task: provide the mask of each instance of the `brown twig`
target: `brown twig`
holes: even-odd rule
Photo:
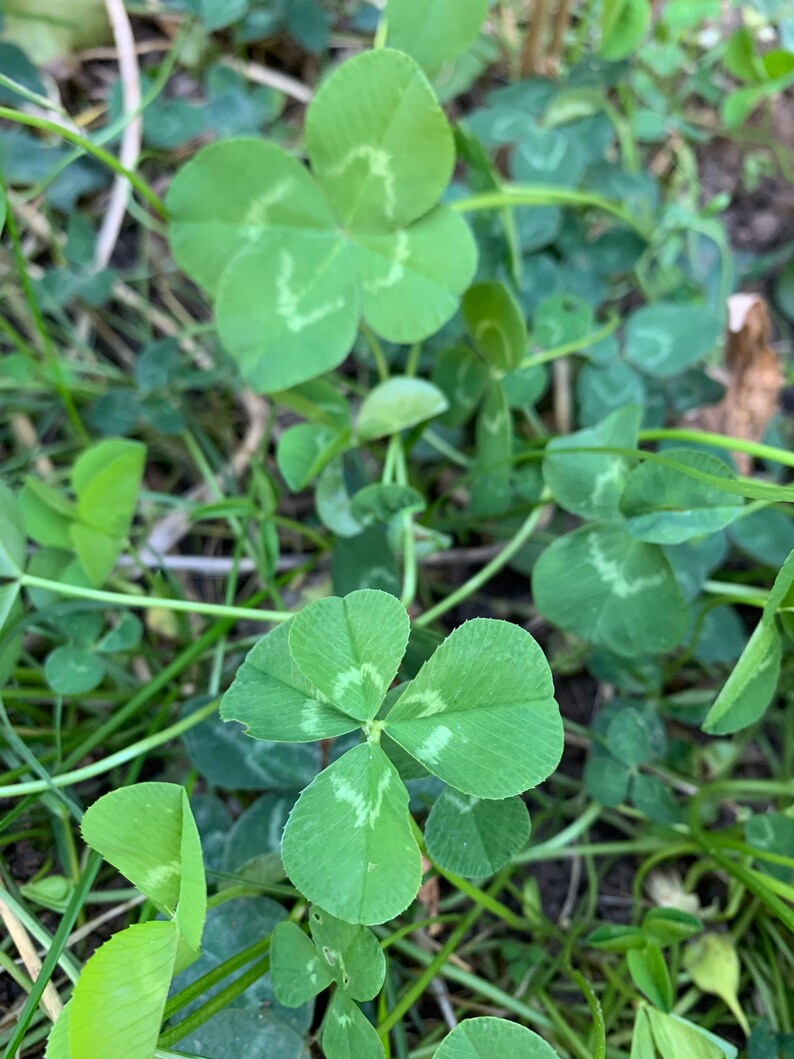
[[[6,928],[18,951],[27,972],[33,983],[37,980],[42,965],[35,948],[25,928],[4,900],[0,896],[0,915]],[[63,1008],[63,1004],[51,980],[45,987],[41,999],[41,1005],[50,1020],[54,1023],[58,1018]]]
[[[523,78],[542,73],[542,56],[543,44],[549,16],[549,0],[532,0],[526,31],[520,71]]]

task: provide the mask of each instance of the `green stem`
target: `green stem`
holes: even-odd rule
[[[532,535],[543,513],[546,509],[546,505],[541,505],[531,512],[517,533],[511,540],[495,557],[473,576],[443,600],[415,619],[414,626],[421,627],[428,625],[456,606],[463,600],[477,591],[512,559]]]
[[[25,573],[19,579],[20,586],[41,588],[67,597],[92,600],[115,606],[122,606],[140,608],[160,608],[188,613],[269,623],[277,623],[293,617],[291,612],[263,610],[185,600],[162,598],[111,592],[63,583]]]
[[[157,733],[130,745],[110,756],[76,770],[52,776],[48,781],[42,780],[25,782],[0,787],[0,798],[12,798],[45,792],[51,788],[64,788],[105,773],[119,766],[139,757],[179,736],[213,715],[217,710],[218,704],[217,700],[205,705],[169,727]]]
[[[639,435],[639,442],[661,440],[680,440],[704,444],[731,451],[739,451],[765,460],[769,460],[794,468],[794,453],[766,444],[699,430],[680,428],[658,428],[654,429],[642,430]]]
[[[551,1020],[539,1012],[527,1006],[510,994],[473,974],[462,970],[454,965],[448,963],[435,970],[434,974],[467,988],[474,994],[482,997],[492,1002],[497,1006],[515,1014],[530,1024],[542,1029],[548,1030],[552,1028]],[[401,940],[394,943],[393,948],[407,956],[417,963],[426,967],[435,962],[434,957],[408,940]]]
[[[250,946],[226,960],[171,997],[166,1004],[163,1015],[164,1020],[170,1019],[174,1014],[203,995],[225,978],[257,957],[262,956],[268,951],[270,944],[270,936],[254,943]]]
[[[457,200],[449,204],[454,210],[464,213],[521,205],[540,206],[553,205],[599,209],[618,218],[634,230],[643,238],[647,238],[648,234],[631,212],[619,204],[596,194],[570,189],[537,185],[514,185],[506,184],[498,191],[485,192]]]
[[[124,167],[119,160],[84,136],[68,127],[61,126],[47,119],[5,107],[0,107],[0,118],[48,132],[80,147],[118,175],[125,177],[141,196],[146,201],[164,218],[168,215],[164,203],[148,184],[137,174]]]
[[[603,326],[592,332],[575,340],[534,355],[527,356],[521,363],[520,368],[528,368],[540,365],[587,348],[612,334],[620,324],[620,317],[614,314]]]
[[[450,934],[446,942],[425,969],[405,992],[396,1005],[377,1028],[378,1035],[383,1039],[390,1031],[416,1003],[450,957],[484,910],[482,905],[474,905]]]
[[[517,855],[513,860],[517,863],[530,863],[537,860],[544,860],[560,852],[588,830],[602,814],[602,806],[594,801],[574,822],[546,842],[530,847],[525,853]]]
[[[174,1026],[163,1032],[157,1042],[160,1047],[168,1047],[192,1033],[216,1014],[225,1008],[265,974],[269,967],[269,957],[265,957],[209,1000],[202,1007]]]

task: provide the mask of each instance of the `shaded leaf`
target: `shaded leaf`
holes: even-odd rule
[[[425,826],[425,839],[428,855],[444,870],[464,877],[481,878],[492,875],[506,865],[510,860],[528,841],[530,830],[530,822],[526,806],[519,797],[496,801],[479,799],[447,789],[433,805]]]

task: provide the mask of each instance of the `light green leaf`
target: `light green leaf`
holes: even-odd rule
[[[350,246],[334,231],[292,229],[266,229],[251,246],[243,246],[227,265],[218,284],[216,305],[218,328],[222,342],[239,365],[244,380],[257,391],[265,393],[283,390],[328,371],[340,364],[354,343],[360,312],[360,293]]]
[[[434,1059],[480,1059],[497,1056],[501,1059],[558,1059],[557,1053],[540,1036],[519,1024],[495,1017],[467,1018],[449,1034],[435,1053]]]
[[[359,590],[342,598],[334,597],[318,600],[303,609],[290,622],[288,641],[291,654],[301,673],[333,704],[345,713],[362,722],[374,718],[396,674],[407,645],[410,629],[408,616],[401,602],[389,593],[375,590]]]
[[[8,488],[0,481],[0,577],[19,577],[25,565],[26,535],[25,521],[20,503]]]
[[[76,507],[57,490],[48,484],[28,476],[25,482],[19,500],[28,534],[34,541],[47,547],[71,549],[72,545],[69,529],[71,524],[76,518]]]
[[[294,1008],[306,1003],[334,981],[325,966],[316,947],[309,938],[294,922],[283,922],[276,927],[271,936],[270,955],[270,970],[273,987],[277,1000],[286,1007]]]
[[[642,949],[631,948],[626,954],[628,968],[634,984],[655,1007],[667,1012],[671,1010],[675,999],[672,981],[664,958],[659,947],[654,944],[648,944]]]
[[[178,265],[211,294],[216,294],[223,272],[242,248],[255,246],[271,231],[307,230],[321,237],[335,229],[336,224],[329,205],[306,169],[278,146],[258,138],[238,138],[210,145],[179,171],[169,187],[166,203],[171,219],[170,237],[173,254]]]
[[[71,1008],[71,1000],[65,1006],[52,1028],[47,1039],[45,1054],[45,1059],[72,1059],[69,1038],[69,1020]]]
[[[652,1034],[645,1007],[641,1006],[637,1011],[633,1030],[630,1059],[655,1059],[655,1052]]]
[[[661,653],[681,642],[688,626],[687,604],[661,547],[633,540],[619,523],[604,523],[585,526],[554,541],[540,556],[533,569],[533,593],[538,610],[554,624],[590,642],[624,656]]]
[[[0,630],[2,630],[13,610],[16,602],[19,596],[19,584],[16,582],[9,583],[0,585]]]
[[[386,755],[376,744],[368,743],[356,747],[326,769],[301,793],[285,828],[282,843],[282,861],[291,881],[309,900],[348,922],[370,924],[385,922],[404,911],[417,894],[421,879],[421,859],[408,816],[408,793]]]
[[[782,565],[776,577],[763,611],[763,621],[767,622],[772,621],[779,608],[790,604],[789,599],[794,579],[794,551],[791,551]]]
[[[490,619],[474,619],[457,628],[432,655],[389,713],[384,723],[387,734],[434,774],[454,788],[475,797],[503,799],[537,785],[556,769],[562,753],[562,723],[554,697],[551,673],[542,650],[526,630],[506,622]]]
[[[544,481],[558,503],[567,510],[583,518],[591,520],[615,517],[623,488],[636,461],[607,453],[586,453],[586,448],[635,448],[642,412],[639,406],[629,404],[617,409],[594,427],[552,439],[546,447],[543,468]]]
[[[506,865],[525,844],[529,837],[530,823],[526,805],[519,797],[496,801],[482,800],[447,789],[433,805],[425,826],[425,840],[429,857],[444,870],[463,877],[480,878],[492,875]]]
[[[99,443],[84,451],[74,464],[71,475],[71,481],[77,497],[77,512],[79,520],[118,539],[126,536],[134,513],[146,456],[146,447],[139,443],[127,440],[108,440]]]
[[[313,423],[301,423],[288,428],[279,439],[276,454],[276,461],[283,478],[294,493],[304,488],[323,470],[326,465],[343,451],[348,445],[349,436],[347,432],[341,433],[332,427]]]
[[[740,973],[739,959],[732,938],[727,934],[709,932],[693,940],[687,946],[684,953],[684,965],[696,986],[703,991],[720,997],[738,1021],[745,1035],[749,1037],[750,1027],[739,1001]]]
[[[119,1043],[124,1041],[124,1059],[152,1059],[159,1034],[163,1011],[176,960],[179,935],[175,923],[152,921],[134,925],[115,935],[98,949],[85,965],[74,991],[69,1007],[68,1028],[70,1059],[91,1059],[118,1054]]]
[[[666,1014],[649,1007],[644,1010],[650,1024],[654,1042],[662,1059],[680,1059],[684,1056],[688,1059],[724,1059],[727,1053],[690,1023],[674,1015]]]
[[[336,708],[301,674],[290,653],[288,641],[290,622],[275,627],[250,650],[233,683],[221,700],[220,715],[226,721],[238,721],[246,726],[247,734],[255,739],[277,742],[309,742],[331,738],[355,730],[359,724]]]
[[[504,513],[510,505],[511,495],[513,432],[512,418],[503,387],[500,382],[492,380],[477,418],[476,431],[476,455],[472,471],[475,476],[472,483],[470,507],[473,514],[492,516]]]
[[[365,397],[358,414],[356,433],[361,440],[370,440],[398,433],[444,413],[449,405],[442,391],[426,380],[404,376],[394,376],[374,387]]]
[[[327,1059],[384,1059],[384,1049],[376,1030],[352,1000],[337,989],[331,1002],[323,1025],[322,1042],[323,1051]]]
[[[762,619],[755,628],[738,661],[704,720],[702,727],[705,732],[715,735],[729,734],[747,727],[759,719],[769,706],[776,692],[781,662],[781,646],[780,639],[774,620],[767,621]]]
[[[628,360],[646,373],[661,378],[668,378],[695,364],[706,356],[717,343],[721,331],[719,319],[711,310],[693,305],[661,302],[643,307],[632,314],[627,323],[625,334],[625,352]]]
[[[452,175],[455,155],[451,129],[427,79],[413,59],[397,50],[366,51],[341,65],[323,82],[306,115],[306,148],[314,173],[344,228],[372,233],[391,232],[416,220],[437,204]]]
[[[744,505],[741,497],[730,494],[670,467],[646,460],[630,474],[620,499],[620,509],[626,520],[626,529],[632,537],[654,543],[669,545],[714,533],[739,518]],[[721,459],[700,451],[683,448],[665,450],[665,456],[683,465],[727,481],[734,481],[734,475]]]
[[[387,41],[389,46],[409,54],[429,73],[435,72],[444,64],[450,62],[468,50],[475,42],[487,12],[489,0],[399,0],[388,0],[385,13],[388,30]]]
[[[175,784],[151,782],[118,789],[103,796],[86,811],[81,826],[84,840],[114,866],[163,911],[175,915],[181,936],[192,950],[199,949],[206,910],[206,887],[200,841],[184,787]]]
[[[425,509],[426,504],[420,493],[412,487],[393,483],[385,484],[376,482],[364,487],[355,494],[351,503],[351,513],[361,527],[388,522],[396,516],[403,513],[418,513]]]
[[[74,645],[63,645],[50,652],[45,661],[44,674],[48,684],[56,693],[64,695],[83,694],[96,688],[103,680],[105,673],[105,664],[103,659],[93,650]]]
[[[379,335],[391,342],[406,344],[419,341],[436,332],[457,310],[460,296],[472,279],[476,268],[477,248],[470,229],[460,214],[444,206],[439,206],[407,228],[387,233],[355,232],[352,237],[353,258],[362,277],[362,306],[364,319]]]
[[[385,976],[385,958],[377,937],[366,927],[343,922],[318,907],[312,907],[309,918],[309,926],[315,943],[328,972],[343,992],[356,1001],[372,1000],[381,989]]]
[[[601,45],[599,51],[601,58],[609,62],[625,59],[642,41],[650,23],[652,12],[650,0],[604,0],[601,16]]]
[[[510,372],[518,368],[527,351],[528,337],[523,314],[514,297],[503,283],[490,281],[478,283],[468,289],[462,300],[462,314],[466,327],[474,345],[484,358],[498,371]]]

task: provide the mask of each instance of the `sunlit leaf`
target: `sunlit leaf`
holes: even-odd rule
[[[485,1056],[497,1056],[501,1059],[558,1059],[557,1053],[536,1033],[514,1022],[493,1017],[467,1018],[447,1036],[435,1054],[435,1059],[481,1059]]]
[[[548,664],[536,641],[517,625],[490,619],[474,619],[457,628],[427,661],[384,721],[387,734],[440,779],[466,794],[488,798],[506,798],[537,785],[557,768],[562,751],[562,727]]]
[[[282,840],[282,860],[292,882],[309,900],[347,922],[370,924],[384,922],[403,912],[417,894],[421,878],[420,854],[409,821],[407,792],[394,767],[379,747],[369,742],[350,751],[320,774],[302,793],[289,818]]]
[[[151,782],[117,789],[103,796],[86,810],[81,826],[84,839],[165,912],[175,916],[181,935],[193,951],[199,948],[206,910],[206,888],[200,840],[184,788],[175,784]]]
[[[421,379],[398,376],[394,376],[368,392],[360,408],[356,425],[356,432],[361,440],[370,440],[397,433],[446,412],[449,403],[443,393],[433,384]]]
[[[151,922],[136,924],[115,935],[97,950],[84,967],[69,1006],[68,1031],[70,1059],[93,1059],[98,1055],[114,1055],[123,1040],[125,1059],[152,1059],[159,1034],[163,1011],[177,956],[179,933],[174,922]]]
[[[233,683],[222,699],[220,712],[222,719],[238,721],[245,725],[248,736],[268,741],[307,742],[334,737],[355,730],[357,722],[328,702],[326,697],[304,677],[294,661],[289,648],[289,624],[276,626],[250,650]]]
[[[385,12],[388,30],[387,42],[389,46],[408,53],[426,70],[432,73],[464,52],[474,43],[487,12],[489,0],[399,0],[388,0]]]
[[[388,593],[371,590],[362,590],[343,597],[331,597],[317,601],[300,611],[290,623],[288,639],[290,652],[301,673],[338,709],[362,722],[373,718],[379,709],[387,690],[394,679],[408,643],[409,621],[405,609],[398,599]]]

